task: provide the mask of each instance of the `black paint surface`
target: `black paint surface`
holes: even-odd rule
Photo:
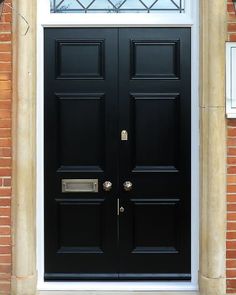
[[[191,232],[191,108],[191,98],[190,29],[186,28],[49,28],[45,30],[45,167],[45,280],[191,280]],[[61,193],[61,179],[99,179],[99,193]],[[110,192],[103,192],[102,185],[107,179],[114,185]],[[133,191],[124,192],[123,182],[127,180],[133,182]],[[128,131],[128,141],[120,141],[120,132],[124,129]],[[117,198],[126,210],[117,217]]]

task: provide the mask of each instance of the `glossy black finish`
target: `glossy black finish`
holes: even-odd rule
[[[81,28],[45,29],[45,276],[46,280],[188,280],[191,276],[191,202],[191,97],[190,28]],[[99,179],[99,193],[61,193],[61,179]],[[110,192],[103,191],[102,185],[105,180],[111,181],[113,185]],[[133,187],[131,191],[125,191],[122,184],[126,181],[132,181]],[[120,206],[124,207],[124,212],[117,216],[117,198],[120,198]],[[121,141],[121,130],[128,130],[128,141]]]

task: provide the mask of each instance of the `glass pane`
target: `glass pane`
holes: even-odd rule
[[[162,11],[171,11],[180,13],[184,11],[184,0],[50,0],[52,13],[68,13],[74,12],[78,13],[101,12],[111,13],[132,12],[146,12],[148,13]]]

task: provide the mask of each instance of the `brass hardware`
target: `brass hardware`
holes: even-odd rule
[[[128,139],[128,132],[126,130],[122,130],[121,133],[121,141],[127,141]]]
[[[125,181],[123,184],[124,190],[127,191],[131,191],[133,186],[132,182],[128,181]]]
[[[120,207],[120,210],[119,210],[122,214],[125,210],[124,207]]]
[[[112,183],[109,181],[105,181],[103,184],[103,190],[106,191],[110,191],[112,188]]]
[[[120,210],[119,206],[120,206],[119,198],[117,198],[117,214],[119,217]]]
[[[65,193],[72,193],[89,192],[98,192],[98,179],[62,179],[62,192]]]

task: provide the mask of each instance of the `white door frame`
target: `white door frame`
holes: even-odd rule
[[[37,85],[37,180],[37,250],[38,290],[59,290],[74,291],[78,290],[91,291],[98,291],[102,290],[119,291],[191,291],[198,290],[199,248],[199,5],[198,0],[192,0],[186,1],[186,14],[179,14],[168,13],[138,14],[69,14],[65,13],[55,14],[49,14],[49,0],[39,0],[37,11]],[[44,271],[44,185],[43,165],[44,161],[44,144],[43,140],[44,136],[44,115],[44,107],[43,103],[44,99],[44,43],[43,32],[45,27],[123,27],[191,27],[191,59],[192,63],[191,74],[191,83],[192,87],[191,92],[192,99],[191,104],[191,123],[192,127],[191,140],[191,163],[192,167],[191,176],[191,251],[191,265],[192,280],[189,282],[181,282],[177,281],[169,282],[85,282],[45,282],[43,277]]]

